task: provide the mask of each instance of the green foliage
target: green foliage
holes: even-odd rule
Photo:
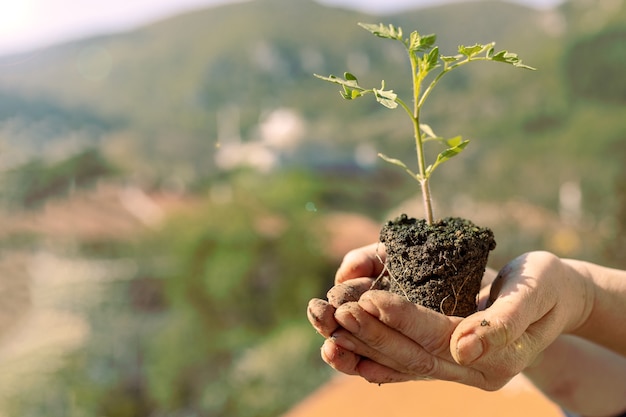
[[[315,201],[316,187],[310,178],[297,173],[261,178],[243,173],[232,183],[234,195],[231,203],[220,205],[212,204],[191,216],[174,221],[155,238],[155,242],[149,245],[146,267],[165,281],[170,309],[162,330],[155,335],[148,351],[147,379],[155,399],[162,409],[193,409],[204,414],[242,416],[272,416],[289,404],[312,382],[303,377],[302,362],[315,351],[313,338],[300,330],[304,325],[302,307],[312,294],[318,294],[326,284],[326,276],[331,276],[331,267],[321,249],[323,236],[319,234],[318,215],[305,209],[308,200]],[[265,349],[262,344],[271,343],[272,332],[289,322],[299,323],[286,333],[296,338],[277,341],[279,348]],[[292,351],[293,362],[278,365],[290,343],[297,343],[303,350]],[[284,377],[296,374],[306,382],[295,392]],[[247,358],[258,348],[269,363],[265,365]],[[252,361],[250,367],[265,366],[257,372],[240,362]],[[315,382],[322,375],[310,368]],[[259,389],[271,396],[255,397]],[[287,396],[280,395],[281,391],[294,393]],[[169,352],[186,352],[174,356]]]
[[[391,40],[385,48],[365,37],[356,22],[365,18],[354,11],[332,9],[311,1],[280,1],[235,3],[183,15],[132,31],[58,46],[2,67],[0,86],[4,100],[1,118],[10,117],[10,125],[29,126],[14,136],[12,131],[1,130],[0,139],[17,148],[32,143],[33,123],[41,120],[40,115],[49,112],[67,134],[39,137],[52,149],[54,143],[101,121],[125,121],[104,126],[111,141],[100,141],[104,147],[115,141],[123,147],[128,167],[141,171],[141,178],[169,181],[176,175],[191,182],[217,174],[212,159],[216,146],[220,110],[234,105],[238,110],[242,140],[254,140],[257,125],[264,112],[278,106],[295,108],[307,121],[307,129],[301,145],[287,161],[316,168],[316,161],[333,158],[335,164],[348,165],[355,147],[367,137],[376,148],[393,157],[411,155],[415,148],[404,140],[413,127],[404,120],[403,112],[389,112],[373,98],[357,105],[328,100],[328,94],[310,74],[343,74],[346,70],[358,76],[361,86],[381,88],[380,79],[401,98],[411,93],[406,86],[391,83],[410,74],[402,58],[404,44]],[[522,194],[534,201],[543,202],[553,194],[559,176],[552,164],[545,165],[546,187],[509,186],[508,171],[515,172],[534,164],[528,143],[536,133],[525,130],[529,121],[541,119],[544,115],[555,116],[560,121],[542,141],[568,134],[570,144],[587,140],[566,127],[590,101],[571,99],[567,71],[577,68],[581,80],[610,54],[603,53],[608,44],[597,44],[591,59],[578,60],[573,64],[561,65],[570,46],[613,28],[624,27],[626,7],[608,13],[580,0],[569,0],[554,14],[567,23],[549,25],[550,30],[563,29],[563,33],[547,32],[542,24],[545,14],[510,2],[470,2],[405,12],[384,17],[396,27],[420,27],[420,34],[436,33],[441,58],[458,55],[458,40],[468,39],[487,45],[494,38],[542,70],[530,76],[520,71],[497,77],[498,65],[468,65],[467,70],[450,72],[429,97],[424,118],[440,136],[453,137],[462,131],[464,138],[481,138],[463,151],[464,157],[434,175],[435,198],[446,199],[455,192],[468,190],[473,194],[501,200]],[[111,75],[99,82],[87,81],[76,74],[72,63],[77,54],[85,47],[105,48],[114,57]],[[79,115],[82,108],[98,118],[87,124],[75,124],[70,115]],[[595,86],[601,91],[606,84],[619,86],[623,77],[606,76]],[[476,166],[472,155],[487,153],[499,160]],[[471,184],[454,174],[473,166]],[[507,167],[496,175],[484,172],[490,163]],[[309,150],[314,144],[321,149],[313,163]],[[568,150],[556,150],[559,159],[571,158]],[[434,161],[441,150],[434,146],[428,160]],[[604,15],[589,26],[587,16]],[[619,126],[620,120],[603,118],[603,122]],[[582,157],[590,162],[601,155],[587,154]],[[274,66],[262,66],[265,53]],[[319,31],[319,22],[336,29]],[[41,112],[28,113],[42,101]],[[445,193],[435,183],[445,182]],[[591,188],[603,185],[599,178]]]
[[[40,123],[45,120],[49,122],[47,135],[65,133],[74,129],[89,129],[95,131],[102,131],[111,130],[124,124],[122,119],[107,117],[88,107],[74,107],[65,105],[60,101],[45,97],[33,98],[6,90],[0,89],[0,122],[17,116],[21,119],[30,123]]]
[[[356,76],[346,71],[343,78],[332,75],[326,77],[315,74],[315,76],[325,81],[341,85],[343,89],[340,93],[344,99],[352,100],[372,93],[377,101],[388,109],[394,109],[399,106],[404,109],[412,122],[417,154],[418,168],[416,172],[409,169],[405,163],[395,158],[391,158],[383,154],[378,154],[382,159],[403,169],[421,185],[427,221],[433,223],[432,206],[429,187],[429,181],[432,174],[439,165],[457,155],[466,147],[469,141],[463,141],[460,136],[448,139],[436,136],[430,126],[420,123],[423,104],[444,75],[455,69],[472,61],[489,61],[505,63],[520,68],[535,69],[522,63],[517,54],[506,51],[495,52],[494,43],[458,47],[459,54],[452,56],[442,56],[439,51],[439,47],[435,46],[436,35],[422,35],[414,30],[408,38],[404,38],[402,29],[393,25],[359,23],[360,26],[376,36],[401,42],[405,47],[411,65],[412,95],[413,106],[409,107],[393,90],[385,90],[385,83],[383,79],[381,89],[361,87]],[[434,163],[426,166],[423,145],[428,140],[437,140],[448,147],[438,155]],[[437,73],[432,72],[440,67]]]
[[[383,48],[365,38],[355,22],[364,17],[351,11],[326,8],[314,2],[274,1],[236,3],[169,19],[133,32],[62,45],[2,67],[0,108],[2,152],[36,144],[36,151],[64,146],[63,140],[82,131],[102,147],[122,143],[131,168],[146,167],[140,178],[174,180],[181,170],[192,182],[201,178],[207,188],[191,183],[200,199],[212,185],[232,185],[234,199],[227,203],[208,203],[193,214],[180,217],[133,248],[86,247],[88,256],[117,256],[138,261],[137,279],[106,290],[107,307],[91,305],[91,340],[46,382],[13,399],[14,408],[5,414],[25,417],[47,415],[74,416],[179,415],[276,416],[320,383],[327,374],[319,359],[319,340],[304,319],[303,302],[329,285],[334,267],[319,250],[322,229],[317,221],[329,208],[361,212],[381,220],[414,189],[413,180],[392,167],[357,167],[353,148],[364,141],[393,155],[410,155],[415,149],[404,138],[412,133],[401,112],[386,111],[397,101],[387,91],[401,98],[410,94],[406,86],[379,82],[404,79],[410,73],[402,62],[406,38],[414,51],[426,35],[403,34]],[[416,60],[433,74],[482,49],[471,45],[458,50],[457,39],[474,39],[485,45],[496,38],[542,69],[531,77],[520,71],[497,77],[498,66],[477,64],[448,74],[428,100],[424,123],[419,124],[423,140],[434,145],[429,161],[466,141],[455,134],[481,138],[432,178],[440,207],[450,207],[472,194],[476,208],[493,201],[494,213],[504,212],[503,201],[520,201],[557,211],[559,183],[573,178],[581,180],[588,237],[584,245],[596,251],[599,238],[615,239],[607,258],[620,266],[623,194],[623,152],[618,151],[626,126],[622,107],[603,86],[621,91],[622,71],[615,77],[613,69],[598,79],[597,68],[615,68],[620,45],[599,34],[624,26],[626,7],[589,25],[589,11],[603,12],[588,1],[570,0],[558,11],[567,23],[562,34],[549,34],[536,24],[545,15],[509,2],[469,2],[387,16],[397,27],[418,26],[426,33],[437,32],[437,49],[415,51]],[[254,140],[263,112],[281,106],[294,108],[308,120],[306,134],[287,162],[314,173],[318,180],[292,172],[268,176],[218,172],[212,163],[220,109],[231,104],[238,108],[242,141]],[[531,231],[524,212],[519,223],[500,228],[501,239],[493,266],[498,267],[523,251],[545,246],[547,231]],[[343,74],[345,70],[360,77],[348,81],[373,90],[356,106],[342,100],[331,101],[310,72]],[[73,71],[73,58],[86,46],[106,48],[114,58],[112,76],[99,82],[87,81]],[[50,188],[40,187],[53,165],[42,161],[5,174],[18,201],[26,190]],[[144,279],[154,284],[162,303],[148,311],[131,301],[131,289]],[[258,217],[288,225],[277,238],[258,232]],[[51,124],[53,135],[30,136],[44,119]],[[71,175],[64,174],[59,193],[41,194],[57,196],[72,190]],[[259,54],[270,51],[277,67],[262,67]],[[492,58],[515,64],[515,58],[494,50]],[[275,282],[287,283],[298,294],[293,298]],[[347,84],[350,99],[361,98],[359,89]],[[587,96],[574,89],[573,80],[584,85]],[[319,21],[337,30],[319,30]],[[602,260],[596,252],[584,258]],[[256,292],[268,301],[256,303]],[[96,141],[105,130],[108,140]],[[37,247],[31,240],[21,246]],[[618,186],[610,184],[617,174]]]
[[[626,71],[626,32],[622,27],[608,29],[587,38],[576,41],[570,47],[564,59],[564,65],[567,83],[572,95],[584,99],[590,99],[608,103],[626,104],[626,81],[624,75]]]
[[[89,306],[91,338],[88,344],[70,358],[63,369],[46,382],[51,387],[14,399],[11,415],[30,416],[45,414],[123,417],[143,415],[218,415],[226,417],[271,417],[279,415],[326,379],[330,374],[319,358],[319,339],[308,323],[303,308],[312,296],[321,295],[330,282],[335,267],[324,250],[326,239],[320,213],[306,209],[307,202],[320,202],[320,184],[308,175],[296,172],[272,176],[243,172],[231,178],[232,201],[216,203],[207,200],[191,212],[173,218],[162,228],[137,241],[134,252],[122,254],[137,263],[137,273],[133,280],[106,287],[102,303]],[[165,301],[158,309],[146,309],[133,298],[135,285],[148,281],[157,284]]]
[[[118,171],[102,154],[98,149],[88,149],[58,162],[48,163],[41,159],[32,160],[6,174],[4,180],[5,186],[3,197],[11,205],[15,205],[19,207],[32,208],[37,207],[50,198],[63,196],[75,189],[89,186],[99,179],[117,175]]]
[[[623,164],[616,176],[615,182],[613,190],[616,196],[616,215],[611,228],[611,233],[608,239],[604,242],[603,246],[604,254],[611,266],[619,268],[626,268],[626,168]],[[622,140],[612,151],[622,158],[626,157],[626,145]]]

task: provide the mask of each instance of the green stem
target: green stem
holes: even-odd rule
[[[411,66],[413,86],[413,112],[411,115],[413,126],[416,147],[418,166],[418,173],[417,178],[421,186],[422,196],[424,206],[426,222],[430,225],[433,223],[433,217],[432,200],[429,185],[429,179],[426,172],[426,168],[425,157],[423,147],[423,139],[420,127],[420,118],[421,100],[420,102],[421,87],[424,75],[420,73],[417,63],[417,58],[414,52],[409,51],[409,55]]]
[[[444,70],[437,75],[428,86],[419,100],[419,104],[420,109],[426,99],[443,76],[453,68],[455,67],[453,66],[446,69]]]
[[[422,193],[425,212],[425,217],[428,225],[432,225],[434,221],[433,215],[432,204],[432,200],[429,183],[429,178],[425,178],[420,181],[421,189]]]
[[[427,98],[442,78],[442,77],[448,73],[452,70],[458,67],[473,61],[485,61],[489,59],[482,57],[475,57],[469,58],[469,57],[464,60],[456,63],[444,69],[435,77],[424,91],[424,92],[419,100],[419,107],[421,108]]]

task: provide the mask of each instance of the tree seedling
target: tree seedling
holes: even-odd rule
[[[469,142],[460,136],[445,138],[437,135],[430,126],[421,121],[422,108],[433,90],[446,74],[471,62],[485,61],[500,62],[520,68],[535,70],[524,64],[517,54],[506,51],[495,52],[495,42],[458,47],[458,54],[449,56],[440,54],[439,47],[435,46],[436,34],[422,35],[414,30],[406,39],[401,28],[392,25],[359,23],[359,25],[377,37],[394,40],[402,43],[407,52],[411,68],[412,82],[412,106],[387,87],[383,79],[380,88],[365,88],[360,85],[357,78],[354,74],[346,72],[343,77],[314,75],[322,80],[341,85],[342,89],[340,93],[344,99],[353,100],[370,94],[382,105],[390,109],[400,107],[405,110],[412,123],[417,155],[417,172],[413,171],[403,161],[378,153],[382,159],[403,169],[420,184],[421,188],[426,220],[429,225],[433,223],[432,202],[429,183],[432,174],[439,165],[462,152]],[[423,147],[426,142],[438,142],[446,146],[433,162],[427,165]]]

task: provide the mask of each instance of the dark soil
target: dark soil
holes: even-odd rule
[[[447,315],[466,317],[477,310],[477,298],[489,253],[496,245],[493,233],[490,229],[478,227],[468,220],[457,218],[445,218],[429,226],[425,220],[410,218],[404,214],[393,221],[389,221],[381,230],[380,241],[385,244],[387,254],[386,267],[389,290],[405,297],[411,301]]]

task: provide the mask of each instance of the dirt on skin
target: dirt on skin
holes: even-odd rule
[[[410,218],[404,214],[384,225],[380,234],[380,241],[385,244],[387,254],[386,266],[389,290],[405,297],[411,301],[447,315],[466,317],[477,310],[477,296],[479,292],[489,253],[496,245],[493,233],[490,229],[478,227],[468,220],[459,218],[446,218],[429,225],[422,219]]]

